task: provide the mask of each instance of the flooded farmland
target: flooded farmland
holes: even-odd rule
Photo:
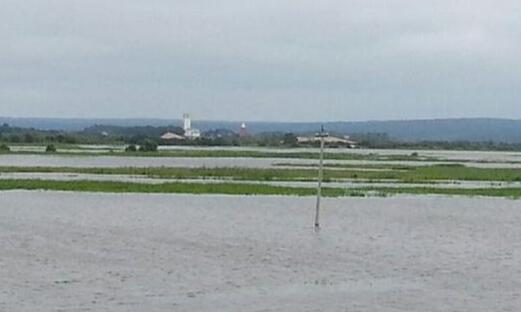
[[[200,177],[202,178],[165,178],[151,177],[146,175],[102,174],[66,173],[0,173],[0,180],[34,180],[57,181],[82,181],[115,182],[149,184],[159,184],[180,182],[189,183],[215,184],[219,183],[252,184],[293,187],[316,187],[317,181],[270,181],[248,180],[234,180],[230,178]],[[492,188],[521,188],[521,182],[487,181],[465,181],[461,180],[433,181],[426,183],[413,183],[409,182],[405,183],[398,180],[373,180],[351,179],[340,179],[334,182],[324,182],[321,184],[325,187],[352,189],[350,188],[355,188],[376,186],[393,188],[412,187],[450,188],[469,189]]]
[[[256,168],[271,168],[276,167],[280,168],[279,164],[292,165],[316,165],[317,161],[310,159],[288,158],[222,157],[151,157],[113,156],[81,155],[11,154],[0,154],[0,166],[27,167],[60,167],[91,168],[95,167],[102,168],[129,167],[175,167],[198,168],[204,167],[208,168],[227,167]],[[437,164],[449,163],[454,164],[455,159],[449,159],[445,161],[407,161],[377,160],[340,160],[326,159],[325,163],[332,165],[394,165],[417,166],[427,166]],[[505,154],[505,158],[475,159],[461,160],[466,166],[485,168],[521,168],[521,162],[515,162]],[[485,153],[481,156],[486,157]]]
[[[325,153],[350,153],[366,155],[372,154],[385,155],[410,155],[414,153],[418,153],[423,156],[439,158],[447,160],[466,160],[498,162],[512,162],[521,161],[521,152],[509,151],[469,151],[463,150],[459,151],[451,150],[425,150],[403,149],[356,149],[330,148],[326,148]],[[255,147],[223,147],[219,146],[215,147],[166,146],[162,146],[158,149],[165,151],[195,150],[198,151],[234,151],[277,152],[282,154],[286,153],[305,152],[314,152],[317,148],[277,148]]]
[[[202,157],[198,158],[186,157],[137,157],[115,156],[87,156],[83,155],[79,156],[63,155],[0,155],[0,166],[29,167],[60,167],[91,168],[96,167],[103,168],[126,167],[232,167],[259,168],[270,167],[281,159],[255,158],[208,158]]]
[[[0,277],[4,287],[0,295],[0,311],[366,311],[516,311],[521,305],[521,213],[518,201],[503,199],[426,196],[379,198],[356,198],[328,199],[324,201],[322,230],[316,234],[312,228],[314,199],[310,197],[177,195],[109,194],[10,191],[0,193]]]

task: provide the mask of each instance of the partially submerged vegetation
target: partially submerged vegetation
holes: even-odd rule
[[[101,192],[152,192],[236,194],[313,195],[316,189],[309,187],[293,187],[263,183],[263,181],[317,181],[316,161],[318,154],[315,150],[233,149],[177,149],[166,151],[156,151],[157,146],[153,141],[140,145],[120,146],[115,153],[110,145],[96,147],[96,153],[84,151],[82,146],[71,144],[50,144],[39,149],[31,149],[35,145],[18,147],[13,151],[7,146],[0,145],[0,153],[25,154],[41,154],[45,152],[60,156],[72,155],[77,156],[87,155],[93,157],[101,155],[115,156],[209,158],[265,158],[280,159],[281,163],[268,168],[249,168],[233,167],[211,168],[141,167],[89,168],[63,167],[0,167],[0,173],[58,173],[75,174],[144,176],[152,178],[171,179],[170,183],[157,184],[165,181],[155,180],[153,184],[146,183],[86,181],[57,181],[35,180],[16,180],[16,175],[12,176],[12,180],[2,180],[0,189],[40,189]],[[449,160],[426,156],[416,152],[408,154],[385,154],[330,151],[324,156],[330,161],[325,165],[324,182],[339,182],[348,181],[352,183],[369,183],[369,186],[350,188],[325,188],[324,192],[325,196],[347,196],[384,195],[401,193],[419,194],[472,195],[518,197],[521,188],[513,188],[507,182],[521,182],[521,169],[507,168],[481,168],[465,166],[472,161]],[[498,182],[502,184],[489,188],[476,188],[484,184],[474,185],[472,189],[456,187],[459,181]],[[186,183],[188,179],[213,179],[211,185],[199,182]],[[382,183],[400,183],[401,185],[383,186]],[[439,187],[446,182],[452,183],[449,188]],[[308,160],[299,162],[282,159],[293,159]],[[273,159],[266,163],[274,163]]]
[[[14,190],[18,189],[29,190],[79,191],[88,192],[130,193],[176,193],[199,194],[223,194],[246,195],[292,195],[305,196],[314,194],[314,189],[310,188],[298,188],[250,184],[246,184],[218,183],[214,184],[194,183],[182,183],[148,184],[117,182],[85,181],[58,181],[36,180],[0,180],[0,190]],[[334,191],[329,190],[325,192],[331,196],[335,195]]]
[[[52,144],[48,145],[47,144],[45,151],[47,153],[56,153],[57,151],[56,147]]]
[[[0,153],[9,153],[10,151],[9,145],[8,147],[6,144],[0,144]]]
[[[334,165],[332,166],[326,165],[325,175],[334,178],[335,175],[341,175],[344,171],[343,178],[357,179],[380,180],[384,179],[393,180],[399,180],[403,182],[437,181],[446,180],[483,181],[521,182],[521,169],[513,168],[487,168],[471,167],[460,164],[439,164],[427,166],[410,166],[377,164],[375,165]],[[367,169],[382,169],[377,171],[365,170]],[[295,165],[296,170],[301,165]]]
[[[148,184],[116,182],[86,181],[57,181],[35,180],[0,180],[0,190],[42,190],[88,192],[119,193],[169,193],[247,195],[281,195],[304,196],[313,196],[316,192],[315,188],[277,186],[258,184],[246,184],[218,183],[213,184],[195,183],[180,183]],[[521,198],[521,188],[513,188],[491,189],[487,188],[477,189],[464,189],[417,187],[392,188],[386,187],[363,187],[350,189],[334,188],[324,188],[322,194],[326,197],[371,196],[386,196],[396,194],[406,194],[425,195],[429,194],[446,195],[485,196],[515,198]]]
[[[43,173],[72,173],[95,174],[142,175],[154,178],[189,179],[226,179],[260,181],[315,181],[317,177],[317,171],[312,168],[271,168],[267,169],[255,168],[182,168],[166,167],[144,168],[129,167],[109,168],[83,168],[61,167],[0,167],[0,173],[32,172]],[[521,169],[491,168],[478,168],[459,165],[407,166],[389,167],[383,166],[377,171],[365,170],[374,166],[368,165],[342,169],[334,168],[328,168],[324,173],[325,181],[358,180],[370,181],[389,180],[413,183],[422,183],[436,181],[484,181],[521,182]]]

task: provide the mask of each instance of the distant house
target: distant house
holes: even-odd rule
[[[324,137],[325,144],[331,146],[341,147],[354,148],[358,147],[358,142],[352,140],[347,136],[343,138],[333,136],[329,136],[325,138]],[[297,139],[297,143],[300,145],[314,145],[319,143],[320,142],[320,138],[313,136],[298,136]]]
[[[171,132],[167,132],[161,136],[161,139],[168,141],[181,140],[185,140],[185,137],[182,136]]]

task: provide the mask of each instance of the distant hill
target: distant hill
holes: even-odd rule
[[[327,130],[344,134],[363,133],[387,133],[391,138],[406,141],[471,141],[475,142],[486,141],[513,143],[521,143],[521,120],[495,119],[480,118],[482,119],[444,119],[422,120],[384,121],[349,122],[328,122],[323,124]],[[17,118],[0,118],[0,123],[8,123],[12,126],[50,130],[59,130],[78,131],[96,125],[129,126],[157,126],[167,127],[171,125],[181,126],[181,120],[149,119],[61,119]],[[322,123],[259,122],[251,122],[247,124],[249,133],[272,132],[293,132],[297,133],[317,131]],[[226,129],[238,131],[241,123],[224,121],[203,121],[193,120],[193,126],[204,131],[214,129]]]

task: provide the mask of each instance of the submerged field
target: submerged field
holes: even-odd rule
[[[55,154],[32,152],[27,146],[17,152],[0,155],[0,190],[19,189],[67,190],[74,191],[213,194],[231,194],[242,195],[260,194],[310,196],[316,193],[317,169],[317,151],[312,149],[283,150],[261,149],[181,149],[167,150],[157,153],[136,154],[119,152],[117,156],[104,153],[92,153],[88,155],[64,152]],[[432,152],[371,151],[330,150],[325,154],[324,196],[386,196],[396,194],[428,194],[498,196],[516,198],[521,197],[521,166],[517,164],[521,156],[516,153],[482,153],[446,152],[437,154]],[[101,149],[97,146],[93,150]]]
[[[237,180],[268,180],[291,181],[313,181],[317,179],[317,168],[307,165],[305,169],[300,166],[287,164],[283,167],[265,168],[251,168],[231,167],[209,168],[201,167],[197,168],[151,167],[84,168],[64,167],[0,167],[0,173],[26,173],[30,172],[49,173],[55,173],[60,172],[65,173],[145,175],[152,177],[181,179],[196,178],[225,178]],[[491,181],[521,182],[521,169],[505,168],[474,168],[458,164],[456,165],[444,165],[422,166],[417,167],[398,165],[356,165],[339,167],[326,165],[324,175],[325,180],[357,179],[374,180],[398,180],[408,182],[420,182],[442,180]]]
[[[322,229],[316,233],[313,228],[318,163],[313,157],[291,158],[302,153],[317,153],[310,149],[289,156],[265,157],[243,156],[188,157],[189,152],[177,151],[176,156],[126,155],[109,155],[105,152],[47,154],[25,151],[0,155],[0,278],[5,288],[0,294],[0,311],[270,311],[515,311],[521,304],[521,259],[520,230],[521,166],[516,163],[517,154],[449,155],[405,155],[403,159],[387,157],[395,151],[380,151],[378,156],[351,156],[363,151],[331,151],[326,155],[345,154],[326,160],[322,208]]]
[[[207,196],[148,194],[110,194],[10,191],[0,195],[0,261],[3,290],[0,294],[0,311],[238,311],[516,311],[521,304],[521,244],[521,212],[516,201],[500,199],[479,199],[420,196],[411,197],[326,199],[323,204],[322,230],[316,234],[312,228],[314,200],[310,198],[260,196]]]

